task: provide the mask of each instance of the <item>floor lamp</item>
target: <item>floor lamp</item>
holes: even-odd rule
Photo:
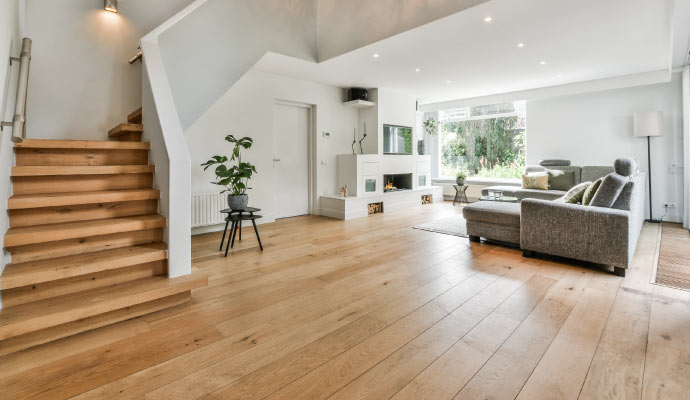
[[[650,141],[650,137],[654,136],[657,137],[663,135],[663,113],[659,110],[655,111],[634,113],[634,137],[647,137],[648,157],[648,167],[649,189],[649,219],[646,221],[658,223],[662,221],[653,218],[652,213],[652,183],[651,162]]]

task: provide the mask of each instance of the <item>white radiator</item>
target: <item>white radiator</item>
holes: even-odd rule
[[[227,194],[211,193],[206,193],[204,194],[193,194],[191,204],[191,224],[192,228],[197,227],[221,224],[225,222],[224,215],[219,212],[223,209],[228,208],[227,201]]]

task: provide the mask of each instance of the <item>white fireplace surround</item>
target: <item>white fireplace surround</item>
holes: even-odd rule
[[[349,155],[337,155],[337,172],[338,188],[348,185],[348,197],[366,197],[384,194],[384,175],[401,174],[412,174],[412,189],[431,187],[430,162],[430,155],[387,155],[367,154]]]
[[[431,186],[430,163],[430,155],[380,155],[374,154],[352,155],[337,155],[338,187],[348,185],[348,197],[344,198],[336,195],[321,197],[321,213],[326,216],[342,219],[349,219],[368,216],[368,204],[380,202],[384,203],[384,212],[393,211],[397,209],[421,205],[423,195],[430,195],[435,203],[443,200],[442,188]],[[384,175],[411,174],[412,178],[412,187],[408,190],[384,192]]]

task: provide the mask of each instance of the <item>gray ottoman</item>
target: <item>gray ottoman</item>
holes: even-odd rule
[[[466,221],[467,231],[470,241],[479,241],[481,237],[493,240],[501,241],[520,245],[520,203],[516,203],[489,201],[479,201],[463,207],[463,215]]]

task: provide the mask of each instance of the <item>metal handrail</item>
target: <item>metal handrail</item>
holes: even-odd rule
[[[2,122],[2,127],[11,126],[13,130],[11,140],[16,143],[22,142],[25,137],[26,109],[26,104],[28,89],[29,69],[30,65],[32,40],[28,38],[24,38],[22,42],[22,50],[19,58],[10,57],[10,64],[13,61],[20,61],[19,79],[17,87],[17,91],[15,105],[15,111],[12,122]]]

